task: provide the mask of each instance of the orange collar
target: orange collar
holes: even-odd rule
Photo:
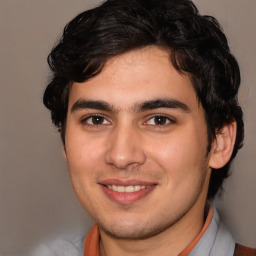
[[[98,227],[95,223],[87,235],[85,240],[84,247],[84,256],[100,256],[99,249],[99,241],[100,235]],[[209,212],[203,227],[202,229],[195,239],[177,256],[187,256],[192,250],[196,245],[203,235],[209,226],[212,218],[213,216],[213,208],[214,207],[210,206]]]

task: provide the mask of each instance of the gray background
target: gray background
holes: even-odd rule
[[[67,170],[61,151],[61,144],[59,136],[55,128],[51,125],[49,114],[42,104],[42,94],[49,76],[46,60],[48,53],[60,35],[65,24],[78,13],[93,6],[100,1],[80,0],[0,0],[0,150],[0,251],[4,254],[12,254],[19,253],[45,239],[53,237],[65,232],[84,228],[88,230],[92,222],[77,201],[71,187]],[[255,170],[256,162],[256,134],[256,105],[255,101],[256,93],[255,78],[256,56],[256,34],[255,30],[256,20],[256,0],[196,0],[195,2],[202,13],[215,16],[221,23],[229,39],[231,48],[240,63],[242,74],[242,89],[240,93],[240,101],[244,109],[246,130],[245,145],[239,154],[234,164],[233,173],[226,184],[226,192],[222,200],[216,202],[225,221],[237,240],[250,246],[256,246],[256,223],[255,219],[256,209],[256,174]]]

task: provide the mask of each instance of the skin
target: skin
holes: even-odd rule
[[[169,61],[169,52],[153,46],[129,52],[113,58],[107,62],[102,72],[94,78],[82,83],[74,83],[70,91],[65,140],[65,154],[68,164],[71,180],[76,194],[81,203],[100,227],[101,240],[100,249],[102,255],[178,255],[197,235],[203,226],[205,205],[211,170],[212,166],[216,167],[223,164],[212,151],[207,155],[207,128],[204,115],[204,111],[197,98],[189,76],[177,72]],[[122,183],[132,180],[153,184],[149,193],[136,200],[118,202],[109,197],[102,188],[102,183],[107,180],[117,180]],[[153,106],[151,110],[145,106],[145,102],[160,100],[170,100],[176,103],[166,108],[161,102],[160,107]],[[88,107],[88,101],[95,103]],[[104,102],[104,108],[98,102]]]

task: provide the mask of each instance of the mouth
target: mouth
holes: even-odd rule
[[[151,187],[152,186],[138,185],[123,186],[113,185],[107,185],[107,188],[113,191],[115,191],[121,193],[131,193],[139,191],[146,188],[147,189]]]
[[[125,205],[133,203],[147,196],[155,189],[157,184],[153,183],[131,180],[127,181],[113,180],[107,180],[100,183],[99,183],[104,193],[110,200],[120,204],[125,204]]]

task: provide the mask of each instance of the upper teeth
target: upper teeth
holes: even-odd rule
[[[148,188],[151,186],[147,186],[141,185],[143,186],[138,185],[132,186],[133,185],[127,186],[123,186],[111,185],[107,185],[108,189],[110,189],[114,191],[121,192],[133,192],[138,191],[142,189]]]

